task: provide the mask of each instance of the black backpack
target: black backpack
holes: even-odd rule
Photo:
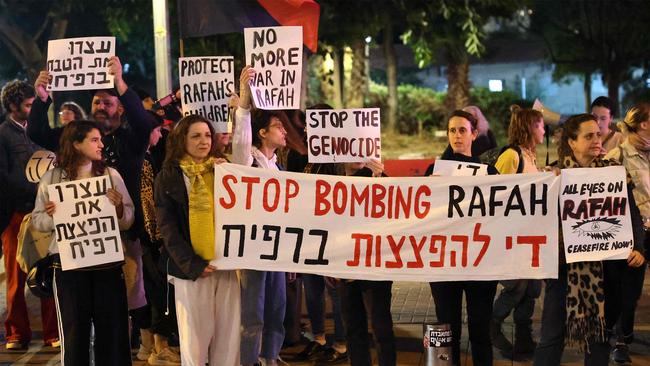
[[[500,148],[498,147],[489,150],[480,155],[479,159],[482,163],[490,165],[495,166],[498,159],[506,150],[511,149],[515,150],[518,155],[519,161],[516,173],[522,173],[524,168],[524,161],[523,161],[521,148],[517,145],[507,145]]]

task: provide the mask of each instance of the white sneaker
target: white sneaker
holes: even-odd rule
[[[171,350],[169,347],[165,347],[159,352],[152,351],[147,361],[150,365],[157,366],[176,366],[181,364],[181,360],[180,355]]]
[[[142,344],[141,343],[138,351],[136,355],[136,358],[141,361],[147,361],[150,356],[150,355],[154,353],[154,351],[152,347],[147,347]]]

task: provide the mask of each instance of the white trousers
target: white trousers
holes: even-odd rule
[[[217,271],[207,277],[200,278],[195,281],[174,278],[176,311],[179,332],[181,360],[183,366],[205,366],[206,362],[211,366],[238,366],[240,362],[240,285],[235,271]]]

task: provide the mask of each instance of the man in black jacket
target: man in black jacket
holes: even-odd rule
[[[2,208],[5,212],[1,228],[3,246],[5,257],[5,264],[7,291],[7,317],[5,323],[7,344],[6,349],[25,349],[32,337],[24,294],[26,275],[20,268],[16,260],[18,244],[17,236],[24,216],[32,211],[36,195],[37,185],[28,181],[25,172],[25,168],[32,154],[41,148],[28,138],[26,131],[28,115],[34,100],[34,88],[22,81],[14,80],[4,86],[1,94],[2,104],[8,113],[6,122],[0,125],[0,186],[2,190]],[[42,299],[43,334],[46,344],[58,343],[58,335],[55,309],[53,299]]]

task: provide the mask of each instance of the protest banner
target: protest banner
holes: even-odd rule
[[[559,178],[550,173],[472,177],[451,177],[444,179],[425,177],[391,178],[373,178],[315,175],[281,172],[230,164],[218,164],[215,169],[215,260],[210,262],[219,269],[247,269],[311,273],[339,278],[377,280],[433,281],[531,279],[557,278],[558,261],[557,230],[558,221],[557,210]]]
[[[598,168],[579,168],[562,170],[561,178],[560,199],[561,215],[566,263],[620,259],[626,259],[633,248],[633,234],[628,199],[625,168],[621,166]]]
[[[114,87],[114,77],[108,73],[108,60],[115,55],[115,37],[84,37],[53,40],[48,41],[47,64],[47,69],[52,77],[47,90],[58,91],[83,90],[106,89]]]
[[[373,159],[381,160],[380,112],[379,108],[363,108],[358,109],[307,110],[306,115],[308,151],[308,162],[313,163],[354,162],[363,162]]]
[[[244,28],[246,64],[251,66],[256,72],[256,76],[251,82],[252,101],[257,108],[269,110],[300,109],[303,47],[302,32],[302,26],[287,26],[285,27],[270,27]]]
[[[436,159],[432,175],[445,176],[484,176],[488,174],[487,167],[485,164],[455,161],[448,160]]]
[[[107,189],[111,187],[111,182],[109,176],[105,175],[97,177],[47,185],[50,200],[55,203],[56,209],[53,217],[55,228],[54,232],[57,242],[63,270],[75,269],[120,261],[124,258],[122,245],[115,207],[110,202],[106,195]]]
[[[231,94],[235,92],[234,77],[234,57],[211,57],[185,57],[179,58],[179,78],[181,94],[182,110],[183,116],[194,114],[200,115],[212,122],[216,132],[223,133],[231,133],[232,125],[229,121],[229,114],[228,101]]]
[[[45,150],[39,150],[33,153],[28,161],[25,168],[25,174],[28,181],[32,183],[38,183],[44,174],[48,171],[54,167],[54,163],[56,159],[56,156],[53,152]]]

